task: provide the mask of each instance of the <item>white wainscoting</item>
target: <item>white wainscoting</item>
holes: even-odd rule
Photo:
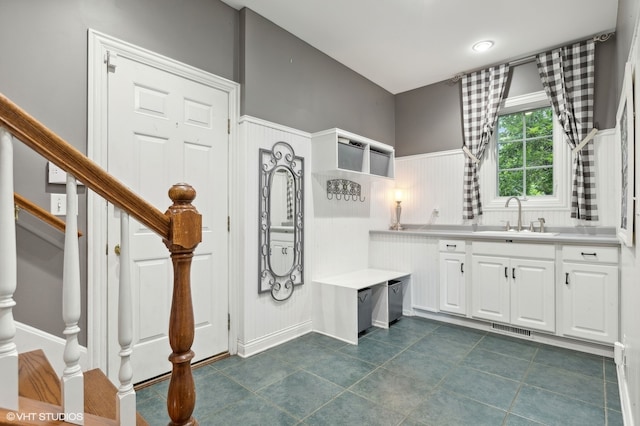
[[[317,254],[312,257],[313,278],[318,278],[335,275],[366,268],[368,264],[368,244],[370,225],[370,211],[371,201],[370,182],[357,177],[350,179],[361,185],[361,193],[364,201],[328,199],[326,189],[326,180],[335,179],[335,175],[313,174],[313,182],[314,226],[313,230],[306,229],[313,232],[315,242],[312,253]]]
[[[402,204],[402,211],[401,222],[413,224],[462,224],[462,195],[464,155],[461,150],[454,150],[435,153],[396,158],[396,176],[395,187],[402,189],[405,195]],[[392,210],[394,204],[392,195],[389,190],[387,203]]]
[[[395,187],[404,189],[406,194],[402,206],[402,222],[413,224],[463,224],[462,215],[462,194],[464,155],[460,149],[435,153],[396,158],[396,176]],[[600,221],[587,223],[587,226],[615,226],[617,217],[618,191],[616,187],[619,169],[616,165],[619,149],[615,145],[615,130],[608,129],[598,132],[595,138],[596,170],[596,183]],[[581,226],[585,224],[570,218],[570,212],[566,209],[549,210],[523,210],[523,223],[526,224],[540,217],[544,217],[548,226]],[[498,225],[504,220],[515,222],[516,216],[512,207],[503,211],[485,211],[479,223],[486,225]],[[372,208],[380,218],[393,216],[392,208],[394,204],[391,191],[387,191],[388,193],[382,202],[384,207],[377,206]],[[481,193],[483,184],[481,179],[480,183]]]
[[[369,267],[374,268],[407,271],[411,271],[411,284],[409,288],[411,295],[411,306],[404,306],[405,314],[413,308],[427,311],[438,312],[438,270],[439,266],[438,245],[438,239],[406,234],[388,234],[370,234],[370,256]]]
[[[313,222],[311,188],[311,157],[310,138],[308,134],[251,117],[244,117],[240,120],[238,146],[232,148],[232,187],[230,192],[232,217],[231,224],[231,232],[239,234],[239,246],[231,249],[243,254],[232,258],[231,268],[237,271],[231,286],[238,288],[238,306],[231,307],[232,321],[238,321],[238,325],[231,325],[237,333],[237,354],[244,357],[258,353],[311,331],[311,272],[309,266],[312,262],[311,248],[313,244],[313,236],[308,231],[313,229]],[[292,146],[296,154],[304,158],[305,199],[304,208],[305,217],[304,256],[304,285],[297,286],[291,298],[283,302],[278,302],[272,299],[269,293],[258,294],[258,222],[259,148],[270,149],[277,141],[284,141]]]

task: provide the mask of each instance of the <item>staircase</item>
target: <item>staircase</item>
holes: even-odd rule
[[[47,425],[51,424],[102,425],[138,425],[146,423],[137,412],[131,360],[133,335],[132,293],[128,256],[129,251],[128,236],[129,217],[134,218],[161,238],[171,255],[174,275],[174,285],[169,324],[170,360],[173,365],[167,396],[167,409],[172,425],[198,425],[193,414],[196,396],[191,364],[194,354],[191,348],[194,338],[194,318],[191,297],[190,274],[193,252],[201,240],[202,217],[191,203],[195,198],[195,190],[184,182],[169,188],[169,197],[173,203],[164,213],[136,194],[0,93],[0,424]],[[115,387],[99,369],[83,372],[80,364],[81,348],[78,342],[81,294],[77,220],[75,215],[68,215],[64,230],[65,234],[62,303],[65,342],[63,358],[65,369],[60,379],[41,349],[19,354],[15,343],[16,325],[13,318],[14,294],[17,284],[17,264],[15,222],[15,205],[29,209],[27,202],[13,192],[13,141],[21,142],[67,173],[67,212],[77,211],[77,178],[87,188],[121,210],[121,255],[118,309],[118,341],[120,348],[119,387]],[[60,230],[61,224],[45,212],[32,209],[31,213]]]
[[[8,419],[8,424],[35,425],[58,425],[71,424],[60,420],[63,413],[60,380],[41,349],[19,354],[19,394],[20,410],[16,412],[0,408],[0,423]],[[85,412],[81,413],[85,425],[118,425],[115,400],[118,390],[98,368],[84,372],[84,406]],[[136,413],[136,425],[144,425],[148,424],[140,415]]]

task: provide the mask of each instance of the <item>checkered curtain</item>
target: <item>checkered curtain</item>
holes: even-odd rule
[[[292,176],[290,173],[286,173],[287,177],[286,196],[286,212],[287,220],[293,220],[294,204],[294,188],[295,184]]]
[[[482,208],[479,189],[478,172],[479,163],[474,160],[473,156],[480,161],[486,145],[492,135],[497,118],[497,114],[503,95],[509,71],[509,64],[498,66],[463,76],[462,82],[464,137],[464,143],[466,158],[464,169],[463,196],[463,219],[473,219],[482,215]]]
[[[593,123],[594,63],[595,43],[592,39],[537,55],[536,59],[539,74],[556,116],[563,127],[566,139],[571,148],[575,148],[587,135],[592,129]],[[595,187],[595,173],[593,141],[589,141],[573,158],[573,177],[571,217],[590,221],[598,221]]]

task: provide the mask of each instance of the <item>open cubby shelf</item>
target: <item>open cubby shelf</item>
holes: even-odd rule
[[[395,174],[394,163],[394,147],[339,129],[336,128],[312,134],[313,164],[313,171],[317,173],[329,173],[344,176],[356,175],[386,178],[394,178]]]

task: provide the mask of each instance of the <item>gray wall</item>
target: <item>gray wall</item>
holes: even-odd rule
[[[435,152],[460,148],[463,140],[461,94],[460,82],[455,83],[444,81],[396,95],[396,120],[395,124],[396,134],[396,156],[404,156]],[[596,45],[596,61],[595,70],[596,76],[594,116],[595,126],[601,129],[614,127],[618,96],[616,87],[614,63],[615,45],[614,38]],[[543,90],[534,61],[512,67],[505,96],[513,96]]]
[[[241,14],[241,45],[240,50],[242,94],[241,113],[257,117],[308,132],[314,132],[337,127],[392,145],[395,141],[394,96],[390,93],[332,59],[249,9],[242,9]]]
[[[87,30],[91,28],[181,61],[229,79],[238,79],[238,12],[220,2],[208,0],[110,0],[1,0],[0,8],[0,91],[81,151],[86,152],[87,112]],[[15,296],[17,303],[14,312],[16,319],[59,336],[64,328],[61,317],[61,279],[62,261],[61,248],[27,230],[36,227],[36,233],[42,232],[23,215],[20,220],[26,224],[18,229],[18,289]],[[49,192],[65,192],[63,187],[45,184],[46,161],[18,142],[15,146],[15,190],[45,208],[49,209]],[[80,240],[82,261],[83,301],[86,297],[86,237]],[[80,198],[79,228],[86,231],[86,196],[83,192]],[[81,343],[86,344],[86,302],[83,308]]]

